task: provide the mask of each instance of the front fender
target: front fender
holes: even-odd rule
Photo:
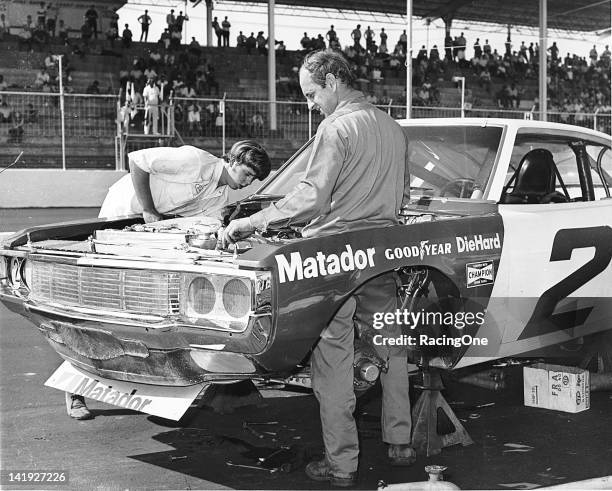
[[[500,215],[495,213],[483,216],[455,218],[381,228],[362,230],[292,242],[275,249],[260,265],[273,271],[273,285],[275,301],[274,340],[267,351],[255,357],[257,362],[271,371],[283,370],[302,361],[334,314],[353,292],[371,279],[384,273],[408,266],[431,268],[452,280],[462,298],[468,298],[485,310],[494,282],[494,277],[470,284],[467,274],[467,266],[471,264],[491,264],[493,272],[497,270],[503,242],[503,225]]]

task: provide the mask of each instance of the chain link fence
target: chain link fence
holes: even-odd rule
[[[228,143],[243,138],[250,138],[277,141],[289,151],[302,145],[316,130],[323,117],[319,112],[310,112],[305,101],[279,101],[275,102],[216,98],[174,98],[168,105],[160,106],[158,132],[165,137],[162,143],[151,134],[144,134],[146,112],[144,106],[130,107],[120,106],[119,95],[69,94],[63,95],[64,107],[63,135],[65,142],[65,152],[62,156],[62,95],[54,93],[15,92],[0,92],[0,155],[2,163],[11,161],[22,150],[27,150],[20,166],[61,168],[65,158],[65,168],[122,168],[119,156],[132,149],[170,143],[174,137],[174,144],[191,143],[196,145],[204,138],[211,138],[220,143],[224,152]],[[548,120],[592,128],[610,134],[612,117],[611,112],[595,113],[548,113]],[[473,108],[464,108],[465,117],[528,119],[538,119],[538,113],[534,112]],[[429,107],[412,107],[412,118],[452,118],[461,116],[461,108]],[[406,117],[406,107],[397,105],[377,106],[398,120]],[[276,128],[271,127],[271,107],[276,115]],[[141,135],[150,137],[138,140]]]

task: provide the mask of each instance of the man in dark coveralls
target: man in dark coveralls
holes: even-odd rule
[[[351,88],[354,77],[347,62],[338,52],[323,50],[307,55],[300,70],[300,85],[311,109],[317,109],[326,116],[317,131],[306,173],[300,183],[283,199],[252,216],[232,221],[225,231],[223,242],[230,243],[248,237],[256,230],[262,230],[273,224],[307,223],[302,232],[303,237],[314,237],[397,224],[404,188],[406,141],[402,129],[392,118],[366,101],[362,93]],[[359,450],[357,429],[353,415],[356,400],[353,388],[354,328],[372,329],[373,313],[378,312],[394,312],[397,308],[395,274],[385,274],[370,281],[355,292],[340,309],[322,333],[311,359],[313,390],[319,402],[325,453],[325,459],[307,464],[306,474],[314,480],[327,481],[336,486],[350,487],[356,484]],[[411,465],[415,459],[415,452],[410,446],[411,426],[408,373],[405,349],[401,347],[374,346],[380,358],[386,362],[388,369],[381,377],[383,392],[382,431],[383,440],[389,444],[388,455],[393,465]],[[399,326],[392,325],[377,333],[392,337],[402,335]]]

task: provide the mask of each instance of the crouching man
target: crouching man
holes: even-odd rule
[[[221,210],[228,202],[229,189],[239,189],[250,185],[255,179],[263,180],[270,174],[271,162],[265,149],[258,143],[252,140],[243,140],[234,144],[228,154],[222,158],[216,157],[208,152],[192,146],[172,147],[157,147],[129,153],[130,174],[123,177],[110,188],[99,214],[102,219],[129,215],[142,214],[146,223],[177,216],[218,216]],[[66,404],[68,415],[79,420],[89,419],[93,417],[81,395],[66,393]]]

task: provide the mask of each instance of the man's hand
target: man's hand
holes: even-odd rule
[[[162,215],[157,212],[157,210],[147,210],[143,211],[143,216],[145,223],[146,223],[156,222],[162,220]]]
[[[223,248],[227,248],[228,245],[236,242],[239,240],[244,239],[252,235],[255,230],[251,223],[250,219],[248,217],[235,220],[232,221],[225,230],[222,239],[222,244]]]

